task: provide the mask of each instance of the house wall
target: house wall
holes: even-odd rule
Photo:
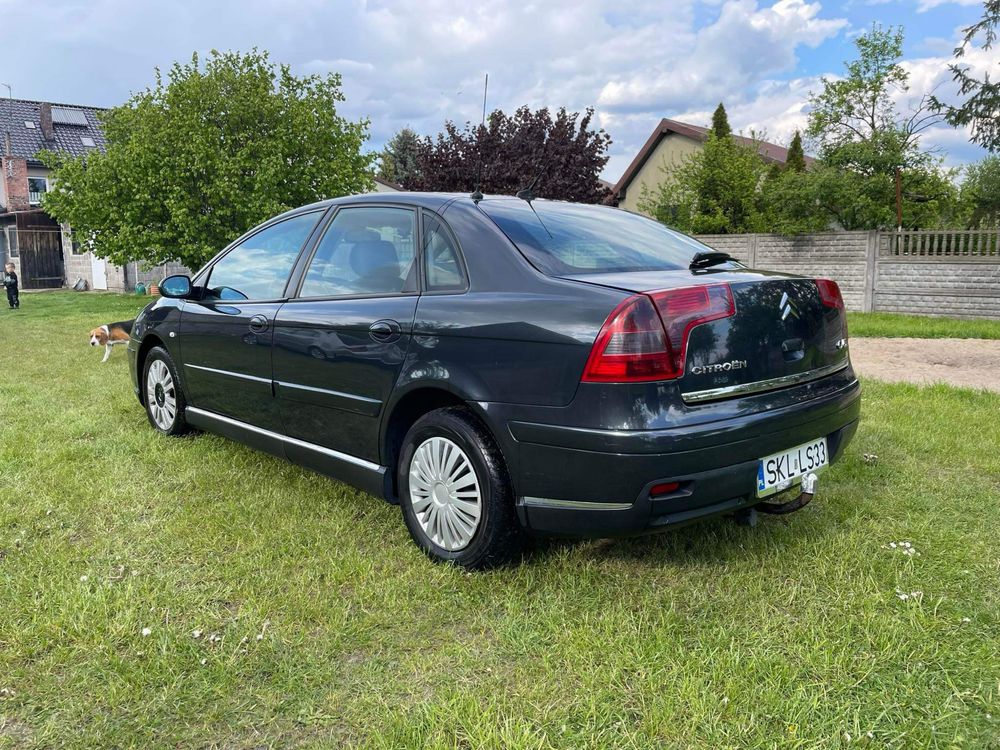
[[[936,256],[926,257],[891,255],[888,232],[863,231],[859,232],[834,232],[792,237],[762,234],[734,235],[704,235],[697,238],[713,248],[730,254],[751,267],[806,276],[830,278],[838,282],[849,310],[1000,319],[1000,255],[973,257]]]
[[[619,207],[639,213],[639,203],[642,199],[644,191],[654,191],[667,178],[663,168],[670,169],[681,165],[686,158],[702,150],[704,145],[697,140],[675,133],[669,133],[661,139],[649,157],[636,173],[632,180],[625,188],[625,197],[619,201]]]

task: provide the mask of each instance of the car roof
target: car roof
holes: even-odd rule
[[[430,192],[401,191],[397,192],[381,192],[349,195],[316,202],[285,212],[290,214],[345,204],[386,203],[420,206],[434,210],[441,209],[453,202],[474,202],[470,194],[463,192]],[[513,196],[489,194],[475,202],[521,202],[523,200]],[[558,203],[563,201],[555,201],[539,198],[539,203]]]

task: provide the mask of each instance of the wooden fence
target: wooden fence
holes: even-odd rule
[[[880,233],[880,255],[895,256],[936,257],[994,257],[1000,255],[1000,230],[908,230]]]

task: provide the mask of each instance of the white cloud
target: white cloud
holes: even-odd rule
[[[937,7],[952,4],[962,6],[974,6],[982,4],[982,0],[918,0],[917,7],[918,12],[924,12]]]
[[[800,58],[827,41],[848,33],[848,23],[831,4],[801,0],[589,0],[539,2],[534,0],[335,0],[173,0],[167,4],[126,0],[52,0],[46,3],[13,3],[5,7],[5,28],[33,28],[33,35],[6,35],[3,48],[7,59],[34,61],[11,69],[15,96],[113,106],[152,81],[152,67],[189,59],[192,50],[261,48],[299,73],[340,71],[347,99],[340,110],[352,118],[369,117],[374,148],[406,124],[428,135],[439,131],[445,120],[477,122],[481,114],[483,76],[490,74],[489,107],[510,110],[519,105],[597,109],[597,122],[615,138],[605,176],[616,180],[662,116],[706,123],[715,104],[724,100],[735,128],[765,130],[770,139],[785,143],[805,121],[805,100],[818,79],[801,73]],[[913,62],[914,89],[947,79],[931,74],[934,66],[944,69],[948,50],[941,44]],[[943,0],[916,0],[929,8]]]

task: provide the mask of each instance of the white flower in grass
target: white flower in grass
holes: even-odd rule
[[[962,623],[969,623],[971,622],[971,618],[967,617],[962,617],[961,620]]]
[[[192,637],[195,639],[199,639],[202,637],[203,633],[201,630],[197,629],[193,631],[192,632]]]
[[[143,637],[147,637],[152,634],[152,629],[149,627],[144,627],[141,632],[141,633]]]
[[[80,581],[83,582],[87,582],[88,580],[88,576],[86,575],[81,575],[80,577]]]

